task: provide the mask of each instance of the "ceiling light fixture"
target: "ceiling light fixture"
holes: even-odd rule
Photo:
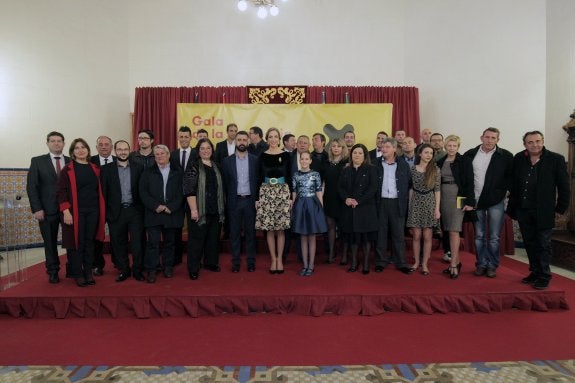
[[[243,12],[247,10],[249,4],[257,8],[257,16],[262,19],[267,18],[268,14],[272,16],[277,16],[279,13],[279,9],[276,3],[278,0],[239,0],[237,4],[238,9]],[[283,2],[288,0],[280,0]]]

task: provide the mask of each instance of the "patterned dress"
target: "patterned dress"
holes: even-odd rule
[[[294,174],[292,181],[293,191],[298,193],[292,209],[293,213],[292,232],[304,235],[316,234],[327,232],[327,224],[322,206],[316,194],[317,192],[321,191],[321,187],[322,181],[319,173],[315,171],[304,172],[298,171]]]
[[[425,185],[424,180],[425,173],[418,172],[414,166],[411,170],[412,180],[412,185],[413,192],[410,203],[406,226],[408,227],[425,228],[429,228],[438,226],[438,220],[434,219],[435,203],[435,192],[440,191],[441,174],[439,168],[437,168],[435,181],[433,188],[429,188]]]
[[[289,186],[290,178],[290,153],[284,152],[277,154],[269,154],[264,152],[260,156],[259,167],[260,165],[260,178],[261,185],[259,195],[259,206],[256,212],[256,219],[255,228],[259,230],[272,231],[290,229],[290,206],[289,206],[291,195]]]

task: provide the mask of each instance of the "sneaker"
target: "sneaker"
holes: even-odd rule
[[[308,269],[306,268],[302,268],[302,269],[299,274],[301,276],[306,276]]]
[[[475,272],[474,270],[474,275],[477,276],[482,276],[486,274],[487,269],[484,267],[476,267]]]
[[[527,284],[533,284],[538,278],[536,274],[534,273],[530,273],[529,275],[521,280],[522,283]]]
[[[490,268],[488,268],[486,272],[486,276],[489,278],[495,278],[497,274],[496,273],[496,269]]]
[[[444,253],[443,258],[442,257],[443,262],[448,263],[452,262],[451,261],[451,253],[452,252],[448,251]]]
[[[547,289],[549,285],[550,281],[546,279],[539,278],[533,283],[533,287],[536,289],[541,290]]]
[[[304,275],[307,276],[311,276],[313,274],[314,270],[315,269],[308,269],[310,268],[306,269],[306,271]]]

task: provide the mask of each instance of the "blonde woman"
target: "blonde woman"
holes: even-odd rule
[[[260,189],[259,198],[256,202],[256,229],[266,231],[266,238],[271,259],[271,265],[269,270],[271,274],[284,274],[284,269],[282,257],[285,241],[284,229],[290,229],[290,211],[292,203],[290,191],[291,180],[290,173],[290,154],[280,149],[281,135],[277,128],[270,128],[266,133],[266,141],[269,146],[267,150],[260,155],[259,160]]]

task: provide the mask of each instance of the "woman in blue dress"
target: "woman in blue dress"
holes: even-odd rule
[[[323,210],[322,193],[322,183],[320,175],[318,172],[310,170],[311,156],[307,151],[300,154],[300,162],[301,168],[294,175],[292,181],[293,188],[292,199],[294,201],[293,210],[293,219],[292,232],[300,234],[301,246],[303,262],[303,268],[300,273],[301,276],[311,276],[314,270],[314,266],[316,249],[316,234],[327,232],[327,225],[325,216]]]

